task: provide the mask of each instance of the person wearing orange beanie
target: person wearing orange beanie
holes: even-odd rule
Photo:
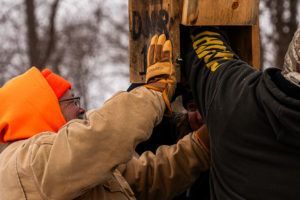
[[[71,84],[66,80],[60,76],[54,73],[50,70],[46,68],[42,72],[42,74],[54,92],[56,96],[59,100],[61,111],[66,121],[70,121],[70,120],[78,118],[82,118],[85,113],[85,109],[81,107],[80,106],[80,97],[74,97],[73,93],[71,91]],[[72,105],[74,106],[70,106],[70,104]]]
[[[68,109],[68,112],[63,112],[59,100],[69,98],[70,94],[71,84],[61,77],[47,69],[40,72],[37,68],[33,67],[25,73],[13,79],[5,84],[0,91],[0,97],[3,101],[0,105],[0,111],[1,115],[0,120],[0,142],[10,142],[30,138],[38,133],[48,131],[57,132],[65,123],[71,119],[68,115],[78,115],[83,113],[84,109],[80,107],[76,107],[76,109]]]
[[[80,107],[77,97],[73,97],[70,83],[47,69],[41,72],[37,68],[32,68],[23,74],[7,82],[0,90],[0,138],[5,144],[0,150],[0,200],[16,200],[25,199],[29,200],[44,199],[62,200],[77,199],[154,199],[168,199],[186,189],[201,173],[209,168],[209,152],[202,139],[203,131],[198,131],[188,135],[173,146],[161,146],[155,155],[150,152],[143,153],[140,157],[136,157],[134,150],[137,144],[149,138],[155,125],[159,123],[175,89],[176,81],[171,56],[172,51],[170,41],[165,41],[165,36],[156,37],[151,41],[151,49],[155,50],[156,44],[160,46],[164,61],[150,58],[151,64],[147,73],[149,80],[147,85],[135,89],[130,92],[120,92],[105,103],[103,107],[87,112],[85,119],[78,119],[85,111]],[[157,51],[149,51],[157,54]]]

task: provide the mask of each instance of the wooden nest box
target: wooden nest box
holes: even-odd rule
[[[243,60],[258,69],[260,68],[260,43],[258,22],[259,4],[259,0],[170,0],[129,0],[130,45],[130,81],[134,83],[140,83],[145,81],[147,50],[150,38],[155,34],[165,33],[172,41],[174,51],[173,55],[174,61],[180,57],[180,52],[185,50],[180,48],[180,43],[185,40],[182,37],[182,30],[194,26],[225,26],[233,49]]]

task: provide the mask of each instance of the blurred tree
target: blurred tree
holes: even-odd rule
[[[263,53],[267,51],[268,44],[272,44],[272,51],[271,51],[273,59],[273,63],[271,65],[274,67],[282,67],[283,65],[284,57],[287,50],[289,44],[299,24],[299,21],[297,21],[298,13],[298,9],[300,5],[300,1],[294,0],[261,0],[262,3],[264,3],[264,8],[261,12],[268,12],[271,24],[272,27],[262,27],[262,29],[271,28],[273,31],[266,35],[266,39],[262,45]],[[266,53],[263,58],[266,59]],[[261,34],[265,34],[264,30]]]
[[[128,72],[123,69],[117,67],[113,70],[106,70],[102,67],[109,62],[117,66],[127,61],[127,52],[128,44],[124,40],[127,36],[127,16],[123,17],[121,21],[115,20],[111,15],[110,11],[104,7],[106,5],[104,0],[75,1],[65,0],[17,0],[13,3],[7,0],[2,0],[0,8],[0,22],[1,26],[6,28],[0,32],[0,36],[3,44],[0,48],[0,86],[10,78],[23,72],[32,66],[42,69],[46,66],[50,68],[55,72],[61,74],[71,81],[77,91],[82,97],[85,106],[89,106],[90,102],[90,84],[94,82],[100,95],[100,91],[104,89],[103,94],[112,88],[102,80],[113,73],[116,76],[128,76]],[[120,14],[127,15],[127,10],[123,10]],[[113,49],[109,51],[108,46]]]
[[[57,40],[56,39],[56,27],[55,20],[60,0],[55,0],[50,7],[49,25],[48,26],[47,34],[43,35],[45,38],[40,37],[37,31],[39,27],[38,25],[38,21],[36,17],[36,7],[35,0],[24,0],[26,15],[27,38],[27,43],[28,55],[30,62],[30,66],[35,66],[41,69],[44,67],[52,53],[55,48]],[[41,43],[47,43],[45,45]]]

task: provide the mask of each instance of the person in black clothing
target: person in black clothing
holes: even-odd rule
[[[226,38],[218,28],[201,28],[191,30],[190,39],[185,48],[184,63],[184,70],[210,134],[210,143],[212,164],[210,172],[210,183],[211,199],[227,200],[242,199],[275,199],[300,199],[299,187],[300,183],[300,87],[300,30],[297,31],[287,53],[284,69],[274,68],[267,69],[263,72],[254,70],[251,66],[244,62],[232,51]]]
[[[178,95],[182,95],[182,102],[184,107],[187,111],[187,113],[181,113],[173,112],[172,115],[168,115],[164,116],[160,124],[155,127],[151,136],[148,140],[138,144],[136,148],[136,152],[141,155],[143,152],[148,151],[155,153],[158,147],[162,145],[170,145],[175,144],[182,138],[186,135],[192,132],[197,130],[204,125],[201,117],[193,100],[192,94],[185,88],[179,86],[174,96]],[[209,171],[208,171],[201,174],[201,175],[189,189],[181,194],[173,198],[172,200],[196,200],[201,198],[201,200],[209,200]],[[135,88],[144,84],[132,83],[126,91],[130,91]]]

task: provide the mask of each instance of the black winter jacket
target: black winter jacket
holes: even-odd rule
[[[275,200],[300,199],[300,88],[286,80],[281,74],[279,69],[273,68],[262,72],[256,71],[247,64],[236,57],[229,59],[215,58],[216,62],[220,63],[215,71],[211,71],[203,57],[195,53],[199,46],[194,45],[195,50],[191,49],[186,57],[186,68],[191,86],[200,108],[201,113],[207,124],[211,139],[211,148],[212,164],[210,177],[211,181],[211,198],[221,200],[245,199],[262,200],[269,199]]]

